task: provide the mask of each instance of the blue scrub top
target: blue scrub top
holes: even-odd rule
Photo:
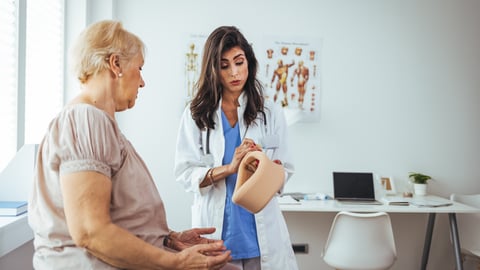
[[[255,219],[254,215],[240,206],[233,203],[232,198],[236,183],[237,178],[237,174],[232,174],[226,178],[226,195],[224,217],[222,238],[227,249],[232,251],[231,255],[234,260],[252,258],[260,256],[260,251],[258,243]],[[233,128],[230,125],[222,109],[221,113],[225,142],[225,150],[222,162],[223,165],[231,163],[235,150],[241,143],[241,139],[238,121]]]

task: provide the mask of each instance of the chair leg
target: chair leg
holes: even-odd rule
[[[467,255],[463,253],[461,255],[461,264],[464,265],[465,265],[465,261],[467,260]],[[458,270],[456,266],[452,269],[457,270]],[[478,270],[480,270],[479,268]]]

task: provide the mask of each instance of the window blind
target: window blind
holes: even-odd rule
[[[6,167],[17,151],[17,147],[25,143],[31,144],[39,143],[44,134],[49,122],[63,105],[64,57],[64,10],[65,0],[0,0],[0,58],[2,62],[0,69],[0,172]]]

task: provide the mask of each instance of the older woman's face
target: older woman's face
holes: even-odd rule
[[[236,46],[227,51],[222,54],[220,70],[221,83],[223,87],[223,91],[242,92],[248,77],[248,64],[247,59],[243,50],[238,46]]]
[[[140,54],[131,60],[128,64],[124,64],[122,67],[122,72],[123,76],[119,80],[119,86],[117,90],[116,101],[116,111],[122,111],[133,107],[135,104],[139,88],[142,88],[146,85],[141,74],[142,69],[144,62],[144,57]]]

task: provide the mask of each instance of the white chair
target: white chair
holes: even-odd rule
[[[393,233],[390,218],[386,212],[368,213],[338,212],[332,224],[329,235],[324,248],[323,257],[324,261],[330,266],[336,269],[347,270],[380,270],[389,269],[394,263],[397,257]]]
[[[465,262],[468,258],[476,261],[477,265],[477,269],[480,269],[480,214],[457,214],[456,216],[462,256],[462,261]],[[480,208],[480,194],[467,195],[459,194],[451,194],[450,199],[453,201],[458,202],[478,208]]]

